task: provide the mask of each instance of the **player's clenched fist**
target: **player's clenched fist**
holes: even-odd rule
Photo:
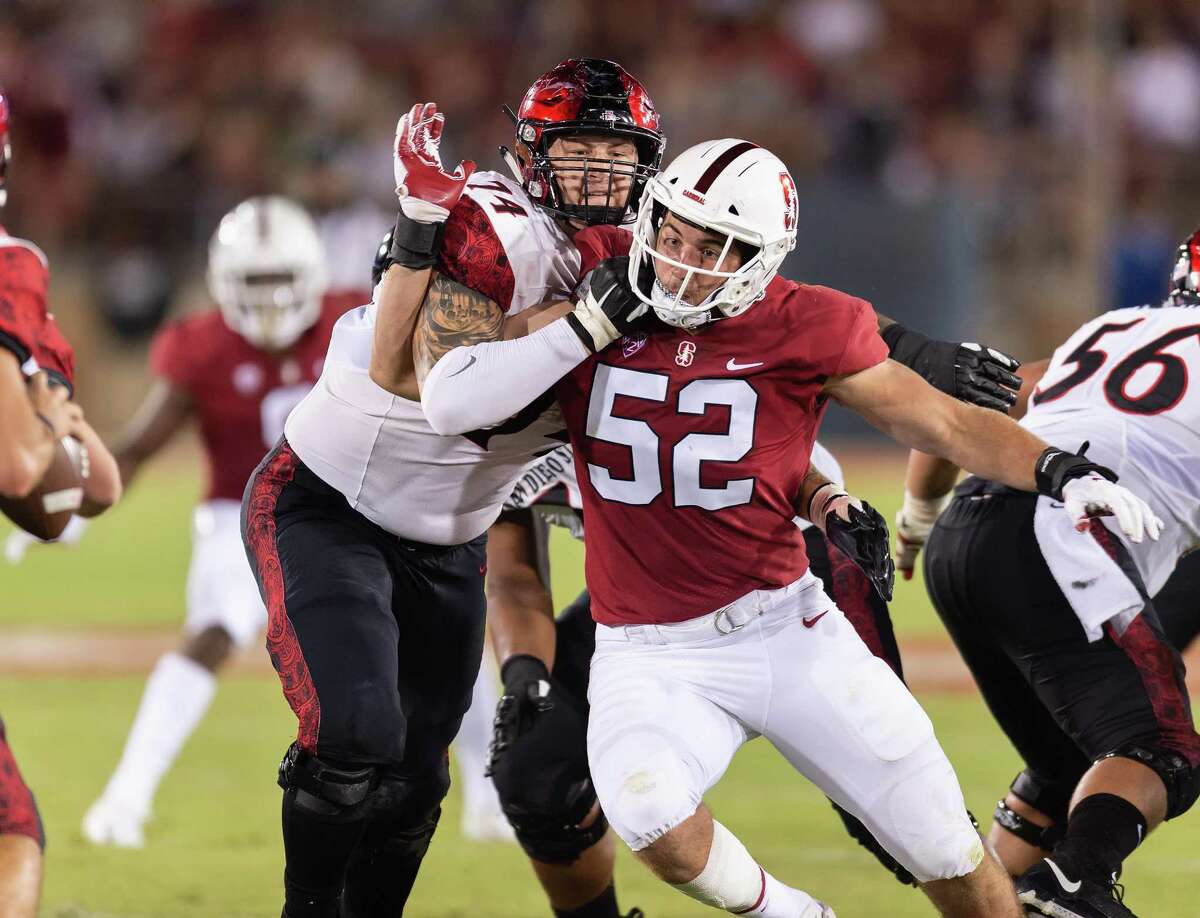
[[[477,167],[471,160],[461,161],[452,173],[443,168],[440,155],[440,142],[445,118],[434,103],[419,103],[399,119],[396,130],[393,161],[397,195],[404,215],[419,223],[443,223],[461,196],[467,181]]]

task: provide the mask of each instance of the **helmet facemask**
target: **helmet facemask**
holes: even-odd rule
[[[320,295],[305,289],[307,272],[281,270],[231,273],[222,285],[228,288],[228,307],[224,299],[219,303],[228,320],[231,312],[235,314],[236,330],[254,345],[267,350],[276,351],[290,347],[312,323],[310,318],[319,306]]]
[[[668,210],[666,204],[656,198],[652,189],[639,209],[630,254],[630,283],[636,295],[653,308],[659,319],[670,325],[687,329],[697,328],[710,322],[739,315],[764,296],[767,284],[772,279],[788,250],[787,246],[777,244],[765,250],[750,234],[730,232],[731,227],[714,228]],[[707,231],[723,241],[711,268],[685,264],[660,250],[660,235],[668,214],[692,227]],[[684,271],[679,287],[672,291],[660,280],[659,272],[662,267]],[[697,279],[711,279],[721,281],[698,302],[688,292],[697,290]],[[735,259],[739,259],[737,267],[729,270]]]

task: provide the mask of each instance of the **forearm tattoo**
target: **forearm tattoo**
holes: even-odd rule
[[[414,360],[418,377],[423,379],[441,356],[456,347],[500,339],[505,314],[502,308],[487,297],[435,272],[430,283],[414,335]]]

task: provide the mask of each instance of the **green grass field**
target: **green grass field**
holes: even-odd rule
[[[116,761],[142,688],[142,676],[77,679],[6,676],[0,671],[0,703],[18,759],[40,802],[49,837],[43,915],[58,918],[152,918],[278,916],[282,866],[275,766],[294,733],[294,722],[274,679],[239,676],[223,681],[212,710],[161,788],[146,850],[131,852],[91,848],[82,841],[78,823]],[[0,567],[0,628],[135,628],[172,626],[180,622],[190,506],[198,489],[194,475],[173,464],[152,471],[133,488],[125,504],[94,525],[78,548],[35,548],[19,568]],[[745,748],[709,801],[717,813],[777,875],[833,902],[842,918],[919,916],[933,913],[920,894],[900,887],[845,835],[825,800],[761,741]],[[531,918],[549,914],[532,874],[515,846],[468,844],[459,838],[457,790],[452,790],[441,826],[406,914],[419,918]],[[922,696],[961,779],[970,807],[984,818],[1018,767],[1016,757],[974,695]],[[1189,815],[1151,838],[1132,860],[1125,877],[1130,905],[1144,918],[1190,918],[1200,913],[1196,900],[1200,870],[1200,821]],[[623,852],[618,865],[618,888],[624,909],[637,904],[652,918],[713,914],[661,885]],[[903,636],[936,634],[938,626],[918,583],[900,585],[894,616]],[[891,517],[899,496],[898,479],[882,475],[874,462],[871,475],[848,468],[851,485]],[[565,540],[556,545],[555,589],[560,602],[569,599],[581,584],[579,547]]]

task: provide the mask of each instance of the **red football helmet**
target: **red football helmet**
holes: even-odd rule
[[[531,198],[554,214],[589,224],[620,224],[632,219],[647,179],[658,171],[665,145],[656,110],[644,86],[620,66],[612,61],[586,58],[566,60],[538,78],[527,91],[517,112],[504,108],[516,125],[515,157],[506,147],[501,147],[501,154]],[[558,137],[581,135],[613,135],[632,140],[638,151],[638,164],[627,168],[617,161],[579,156],[549,156],[549,146]],[[588,187],[588,177],[599,169],[608,175],[607,205],[569,204],[565,202],[558,175],[568,172],[582,173],[583,187]],[[613,206],[614,178],[629,176],[632,168],[632,184],[625,204]]]
[[[2,89],[0,89],[0,208],[6,203],[7,192],[5,188],[6,177],[11,155],[11,146],[9,140],[9,130],[10,112],[7,98]]]
[[[1172,288],[1168,297],[1168,304],[1178,306],[1200,306],[1200,228],[1191,234],[1179,247],[1177,261],[1172,274]]]

